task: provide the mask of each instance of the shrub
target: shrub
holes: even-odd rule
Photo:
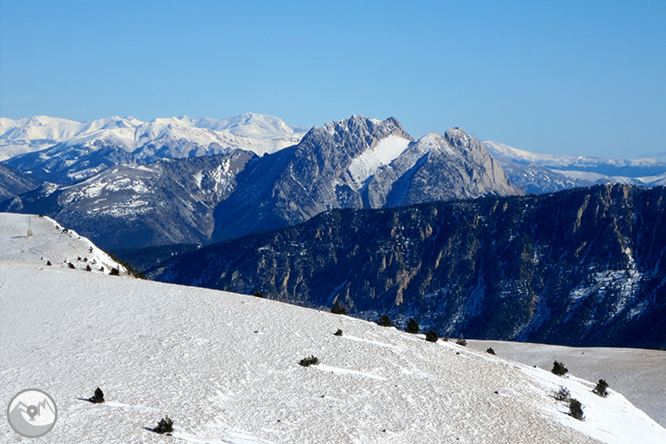
[[[340,301],[336,301],[333,305],[331,311],[332,313],[337,314],[346,315],[347,311],[345,307]]]
[[[553,374],[560,376],[562,376],[568,372],[568,370],[564,365],[564,364],[558,361],[554,361],[552,370],[551,370]]]
[[[85,269],[85,270],[89,272],[93,270],[91,268],[90,265],[87,265]]]
[[[561,401],[568,402],[570,399],[570,392],[566,387],[562,386],[561,386],[559,390],[556,392],[554,396],[556,400]]]
[[[569,415],[579,420],[583,420],[584,416],[582,405],[577,399],[573,398],[572,397],[569,401]]]
[[[391,321],[388,315],[384,314],[385,315],[382,315],[379,321],[378,325],[386,327],[391,327]]]
[[[119,269],[114,267],[114,268],[111,269],[110,274],[110,275],[115,276],[119,276]]]
[[[305,358],[298,363],[302,366],[307,367],[311,365],[318,365],[319,363],[319,359],[313,355],[310,356]]]
[[[167,416],[159,421],[158,425],[153,429],[154,432],[162,434],[166,433],[170,433],[173,432],[173,420],[172,420]]]
[[[98,386],[94,393],[94,395],[90,398],[89,399],[90,402],[95,403],[102,403],[106,400],[104,400],[104,395],[102,391]]]
[[[47,261],[46,265],[49,266],[51,266],[53,264],[49,261]]]
[[[426,341],[433,342],[433,343],[437,342],[438,338],[438,336],[434,330],[430,329],[426,334],[426,338],[425,336]]]
[[[597,394],[597,395],[602,397],[606,397],[608,396],[607,387],[608,389],[608,384],[604,379],[600,379],[596,386],[593,390],[593,393]]]
[[[343,334],[343,333],[341,329],[339,329],[333,334],[336,336],[342,336]]]
[[[265,298],[264,294],[261,292],[260,291],[256,291],[254,294],[255,297],[261,298]]]
[[[466,346],[467,344],[467,342],[462,334],[461,334],[460,338],[456,341],[456,345],[457,344],[461,346]]]
[[[406,326],[405,331],[409,333],[416,334],[419,332],[419,325],[417,321],[412,318],[410,318],[407,323]]]
[[[488,353],[494,355],[496,354],[492,347],[490,347],[485,351]]]
[[[70,269],[75,269],[75,266],[70,262],[69,261],[68,266]]]

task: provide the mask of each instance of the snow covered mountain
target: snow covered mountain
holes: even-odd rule
[[[89,236],[106,248],[125,248],[186,242],[203,243],[281,227],[302,222],[315,215],[332,208],[383,208],[423,202],[494,195],[522,194],[522,190],[510,184],[502,169],[479,143],[460,129],[451,129],[443,135],[432,133],[415,142],[393,117],[382,121],[361,116],[353,117],[311,129],[297,145],[259,157],[246,151],[232,150],[226,154],[180,159],[158,162],[161,167],[129,165],[109,167],[105,162],[113,157],[111,151],[90,149],[78,144],[70,149],[71,158],[63,154],[57,157],[64,168],[54,167],[58,172],[73,168],[84,176],[102,167],[102,172],[71,185],[57,187],[51,184],[1,203],[0,210],[47,214]],[[223,187],[225,194],[209,193],[211,199],[204,196],[213,182],[198,183],[194,178],[215,170],[227,157],[242,158],[232,169],[225,169],[224,180],[233,185]],[[253,123],[255,116],[239,122],[222,122],[233,131],[259,127],[273,131],[268,124]],[[27,157],[44,155],[43,151],[9,160],[13,162],[24,161]],[[136,154],[117,148],[113,153],[136,158]],[[170,172],[155,180],[157,170]],[[124,186],[139,180],[143,185]]]
[[[602,183],[618,183],[645,186],[661,186],[666,184],[666,162],[648,158],[634,159],[617,159],[577,156],[561,156],[532,152],[521,150],[493,141],[484,141],[483,145],[502,166],[514,184],[521,187],[530,193],[554,192],[575,187],[585,187]]]
[[[204,118],[197,119],[186,117],[160,118],[146,123],[133,118],[112,117],[83,123],[45,117],[37,117],[15,121],[3,118],[0,137],[0,159],[6,157],[5,163],[41,181],[70,184],[87,178],[113,165],[133,163],[150,164],[162,158],[182,158],[226,153],[233,149],[241,149],[254,152],[260,155],[276,151],[299,142],[304,133],[302,128],[292,127],[275,117],[248,113],[237,117],[219,120]]]
[[[249,296],[104,275],[44,264],[45,257],[69,257],[70,243],[81,241],[59,231],[47,220],[32,216],[33,236],[25,237],[25,216],[0,214],[0,305],[0,356],[0,380],[3,402],[25,388],[40,388],[55,398],[59,416],[52,431],[39,439],[46,443],[154,443],[175,439],[185,442],[218,444],[343,443],[431,443],[454,442],[484,444],[570,443],[664,443],[666,431],[611,388],[606,399],[592,393],[593,383],[571,376],[565,377],[441,340],[433,344],[422,337],[363,321]],[[585,419],[581,422],[567,415],[568,408],[552,396],[563,385],[583,406]],[[166,415],[174,420],[173,437],[165,437],[148,430]],[[25,441],[0,420],[0,435],[7,444]],[[94,405],[80,398],[88,398],[98,385],[103,390],[106,402]],[[307,367],[299,365],[300,359],[314,354],[321,363]]]
[[[124,248],[183,243],[203,243],[209,241],[214,228],[213,211],[219,202],[229,197],[237,185],[236,177],[256,155],[247,151],[234,150],[227,154],[181,159],[164,159],[150,165],[119,165],[110,167],[92,177],[72,185],[60,186],[47,183],[37,189],[5,202],[6,211],[47,214],[93,239],[104,248]]]
[[[510,184],[501,168],[477,141],[458,128],[449,130],[443,135],[432,133],[415,142],[394,117],[382,121],[357,115],[348,119],[328,123],[310,130],[297,145],[257,160],[239,176],[237,190],[215,210],[216,227],[212,240],[228,239],[246,234],[290,225],[304,221],[317,214],[333,208],[378,208],[458,198],[471,198],[487,195],[506,195],[523,194],[522,190]]]

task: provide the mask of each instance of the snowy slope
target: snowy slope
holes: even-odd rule
[[[629,400],[648,414],[663,426],[666,426],[666,412],[664,399],[666,395],[666,351],[658,350],[615,348],[581,348],[507,341],[484,341],[468,340],[468,346],[482,351],[492,346],[497,355],[529,365],[536,365],[542,368],[551,368],[554,360],[562,361],[572,373],[591,381],[606,380],[611,387],[623,393]]]
[[[109,274],[113,268],[117,268],[121,273],[126,273],[125,267],[112,260],[108,254],[97,247],[88,239],[79,235],[73,230],[64,228],[52,219],[44,216],[4,213],[0,213],[0,262],[7,263],[24,263],[36,266],[47,266],[47,262],[51,262],[53,268],[69,268],[70,262],[78,270],[85,270],[89,265],[93,274]]]
[[[59,409],[57,425],[40,441],[48,443],[127,443],[174,442],[251,444],[268,443],[593,443],[665,443],[666,431],[614,391],[608,399],[595,399],[587,382],[572,378],[557,378],[547,372],[442,341],[432,345],[418,336],[354,319],[248,296],[44,266],[37,256],[65,257],[71,237],[48,233],[50,221],[35,225],[35,235],[25,239],[16,216],[0,215],[0,248],[4,251],[10,238],[16,243],[0,256],[0,356],[0,402],[6,404],[16,392],[28,387],[41,388],[53,396]],[[550,392],[565,384],[583,403],[587,420],[581,423],[567,416]],[[146,430],[167,414],[174,420],[175,433],[170,439]],[[97,406],[76,398],[89,397],[98,385],[104,390],[106,402]],[[26,442],[0,421],[2,443]],[[320,366],[301,367],[298,360],[313,354],[321,360]],[[342,337],[332,335],[338,328],[344,332]]]

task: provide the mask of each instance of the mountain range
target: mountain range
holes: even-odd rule
[[[510,184],[502,170],[480,143],[460,129],[451,129],[443,135],[432,133],[415,142],[393,117],[382,121],[361,116],[353,117],[311,129],[296,145],[260,156],[243,150],[232,150],[216,156],[163,160],[148,166],[134,165],[107,167],[95,175],[71,185],[48,184],[0,204],[2,211],[42,213],[66,222],[106,248],[122,248],[181,243],[201,243],[237,237],[253,232],[283,227],[304,221],[330,208],[379,208],[456,198],[472,198],[487,195],[521,194],[522,190]],[[222,164],[233,157],[234,168],[223,167],[225,177],[199,183],[200,178],[210,176]],[[203,188],[224,179],[224,195]],[[164,217],[180,213],[180,218]]]
[[[576,346],[622,346],[666,349],[666,230],[666,187],[648,188],[613,184],[540,195],[489,197],[378,210],[331,210],[298,225],[214,244],[166,260],[148,275],[163,281],[252,294],[258,290],[270,298],[327,310],[338,300],[355,316],[376,320],[382,313],[401,321],[411,317],[443,336],[516,340]]]

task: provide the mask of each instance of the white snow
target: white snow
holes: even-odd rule
[[[129,152],[133,152],[146,145],[156,143],[176,145],[181,144],[193,144],[210,150],[236,148],[252,151],[260,155],[277,151],[283,148],[297,144],[305,133],[305,129],[288,125],[277,117],[249,113],[243,115],[219,120],[204,118],[176,117],[158,118],[146,123],[131,117],[110,117],[88,122],[80,122],[44,116],[39,116],[17,120],[0,118],[0,161],[21,154],[42,150],[63,142],[63,148],[79,145],[83,145],[94,149],[100,143],[121,147]]]
[[[355,158],[352,161],[348,168],[349,172],[358,188],[361,188],[367,179],[376,173],[381,166],[387,165],[403,153],[410,143],[410,140],[395,135],[391,135],[381,140],[373,147],[365,151]]]
[[[22,216],[0,214],[0,382],[2,403],[24,388],[40,388],[53,396],[59,409],[58,420],[52,431],[39,440],[44,443],[143,443],[174,442],[251,444],[308,443],[565,443],[622,442],[666,443],[666,431],[615,393],[603,400],[586,399],[579,389],[588,383],[570,378],[572,391],[582,398],[588,421],[574,424],[551,395],[552,382],[549,373],[442,341],[432,344],[423,338],[353,318],[316,311],[256,297],[84,272],[67,268],[45,266],[41,257],[68,256],[73,241],[84,242],[55,232],[52,222],[42,219],[33,237],[22,237]],[[174,420],[174,436],[164,438],[148,430],[167,414]],[[0,420],[0,435],[6,443],[26,442]],[[106,403],[94,405],[76,398],[88,398],[98,385],[105,393]],[[302,367],[297,362],[313,354],[321,360],[318,366]],[[332,334],[343,329],[343,337]]]

